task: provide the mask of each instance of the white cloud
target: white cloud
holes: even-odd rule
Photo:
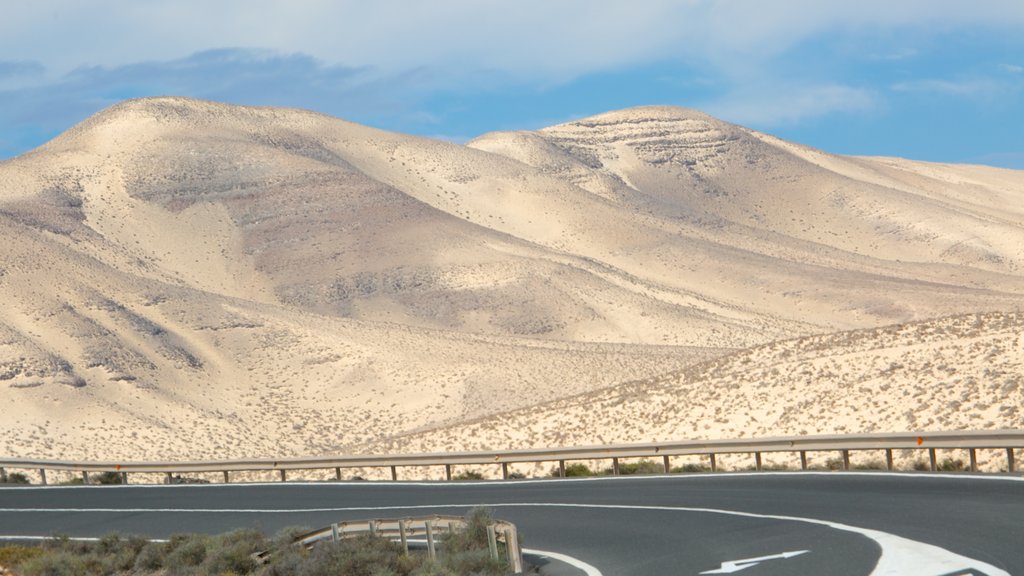
[[[773,86],[733,93],[719,100],[708,103],[703,107],[710,113],[731,122],[764,128],[797,123],[801,121],[835,113],[850,113],[868,111],[876,106],[877,98],[872,92],[861,88],[832,84],[800,87],[792,86]]]
[[[1004,0],[969,3],[953,0],[862,0],[858,2],[822,2],[818,0],[648,0],[628,3],[615,0],[447,0],[413,1],[312,0],[299,3],[287,0],[149,0],[141,3],[118,0],[38,0],[7,6],[0,24],[0,52],[5,58],[38,60],[59,75],[84,64],[113,66],[148,60],[170,60],[207,49],[234,46],[304,53],[331,64],[398,70],[422,66],[461,70],[489,69],[524,77],[565,76],[669,58],[696,59],[720,66],[756,65],[807,39],[831,31],[907,27],[938,29],[960,26],[1018,26],[1024,23],[1024,1]]]
[[[1019,74],[1024,73],[1024,66],[1013,64],[1003,64],[999,67],[1006,72],[1014,74]]]

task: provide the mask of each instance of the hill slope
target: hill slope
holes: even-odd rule
[[[467,449],[501,449],[641,442],[678,439],[759,437],[787,435],[953,430],[1024,429],[1024,312],[977,314],[780,341],[706,361],[676,373],[633,382],[468,423],[427,431],[366,446],[367,452],[440,452],[458,446]]]
[[[127,101],[102,112],[29,154],[0,163],[0,402],[15,407],[1,422],[5,454],[77,457],[187,457],[322,453],[428,427],[447,425],[670,372],[726,352],[790,337],[982,310],[1017,310],[1024,296],[1024,180],[1019,172],[828,155],[679,108],[643,108],[615,112],[535,132],[487,134],[465,146],[381,131],[306,111],[240,107],[174,97]]]

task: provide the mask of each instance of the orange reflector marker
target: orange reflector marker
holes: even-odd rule
[[[917,443],[918,445],[922,445],[924,441],[923,437],[917,437]]]

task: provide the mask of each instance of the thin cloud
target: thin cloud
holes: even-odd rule
[[[82,67],[53,81],[0,91],[0,123],[8,132],[33,131],[51,136],[107,106],[128,98],[163,95],[181,95],[242,104],[288,106],[312,109],[348,118],[372,119],[376,114],[391,115],[414,108],[416,90],[422,78],[416,71],[386,76],[368,68],[355,68],[329,65],[304,54],[281,54],[265,50],[219,49],[206,51],[176,60],[146,62],[114,67]],[[408,95],[409,100],[398,99],[395,94]]]
[[[796,124],[811,119],[838,113],[854,113],[872,110],[877,104],[877,96],[867,89],[835,84],[827,85],[797,87],[769,87],[758,90],[732,93],[716,101],[707,103],[705,108],[713,114],[735,123],[763,127],[773,127]]]
[[[36,61],[0,61],[0,79],[11,77],[35,76],[44,73],[46,69],[42,64]]]
[[[988,96],[1000,91],[1000,86],[996,83],[989,80],[969,80],[957,81],[938,79],[925,79],[893,84],[890,89],[897,92],[910,92],[933,93],[964,97]]]

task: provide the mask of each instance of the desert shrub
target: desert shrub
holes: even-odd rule
[[[844,466],[844,462],[842,458],[835,457],[827,459],[825,465],[826,469],[834,471],[839,470],[843,470]]]
[[[11,568],[16,568],[25,561],[34,558],[43,554],[43,550],[37,546],[13,545],[0,546],[0,566]]]
[[[565,466],[565,477],[586,477],[596,475],[585,463],[572,463]],[[560,472],[559,467],[552,468],[550,475],[554,477],[560,477]]]
[[[439,564],[443,574],[501,575],[506,572],[504,563],[491,558],[488,545],[487,526],[494,522],[492,514],[487,508],[474,508],[466,515],[466,524],[463,529],[444,534],[440,539],[440,551]]]
[[[355,576],[402,575],[399,559],[403,552],[400,545],[385,539],[367,536],[355,538],[342,540],[336,543],[325,543],[318,545],[296,567],[295,576],[333,576],[341,574]]]
[[[688,463],[681,466],[673,467],[670,472],[677,473],[695,473],[708,472],[710,471],[710,467],[699,464]]]
[[[915,460],[912,465],[913,470],[918,471],[930,471],[930,464],[928,461],[920,460]]]
[[[267,549],[268,545],[267,539],[257,530],[239,530],[212,538],[209,544],[203,566],[205,573],[215,576],[226,574],[248,574],[256,569],[257,563],[253,557],[254,553]]]
[[[87,562],[87,558],[81,555],[65,551],[52,551],[27,560],[20,565],[19,572],[22,576],[80,576],[86,574],[100,573],[96,571],[89,571],[90,567]]]
[[[166,546],[162,543],[149,542],[145,547],[143,547],[136,557],[134,567],[137,572],[155,571],[163,567],[166,550]]]
[[[643,459],[638,462],[620,463],[619,468],[619,474],[623,475],[644,474],[660,474],[664,472],[664,465],[647,459]],[[606,475],[614,472],[613,468],[609,468],[605,470]]]
[[[467,470],[453,476],[453,480],[483,480],[485,475],[475,470]]]
[[[964,462],[960,459],[954,459],[947,457],[938,464],[937,469],[941,471],[963,471],[965,468]]]
[[[94,483],[104,485],[118,485],[122,483],[122,476],[120,473],[113,471],[108,471],[94,476]]]
[[[191,574],[195,572],[195,568],[201,565],[207,556],[207,543],[208,537],[200,535],[177,535],[172,537],[166,548],[167,552],[162,564],[170,574]]]
[[[885,462],[877,459],[873,459],[866,462],[863,462],[852,465],[851,467],[856,470],[887,470],[887,466]]]
[[[125,538],[115,533],[103,537],[95,545],[91,546],[93,554],[97,556],[104,566],[107,574],[127,571],[134,567],[137,557],[142,549],[146,547],[148,542],[140,537],[131,537]]]
[[[13,484],[24,485],[31,484],[26,474],[18,472],[14,472],[6,474],[4,478],[0,479],[0,483]]]

